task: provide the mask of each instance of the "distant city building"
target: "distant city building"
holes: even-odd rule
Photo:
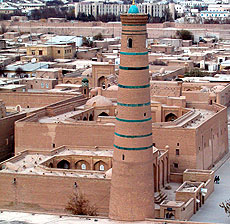
[[[224,19],[229,17],[230,16],[230,12],[228,11],[201,11],[200,16],[201,14],[201,18],[206,19]]]
[[[11,14],[13,13],[18,9],[13,7],[7,6],[0,6],[0,14]]]
[[[95,17],[102,15],[111,14],[118,16],[123,13],[127,13],[130,6],[131,5],[125,4],[116,4],[118,3],[111,4],[99,2],[100,3],[94,2],[80,2],[75,4],[75,14],[76,18],[79,14],[79,13],[83,13],[87,15],[92,15]],[[140,4],[137,4],[137,8],[138,7],[140,12],[142,13],[146,13],[153,17],[164,17],[169,7],[169,5],[156,3],[144,3]]]

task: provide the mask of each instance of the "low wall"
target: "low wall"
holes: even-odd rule
[[[81,192],[90,203],[97,208],[98,214],[104,215],[108,214],[109,201],[110,187],[110,180],[106,179],[86,178],[44,175],[28,174],[22,174],[0,173],[0,208],[7,209],[30,211],[35,211],[62,212],[66,212],[65,209],[67,204],[69,200],[73,195],[76,190]],[[77,189],[75,186],[75,181],[77,184]]]
[[[161,219],[162,220],[156,219],[145,219],[145,220],[150,222],[151,223],[155,222],[153,223],[158,224],[216,224],[214,223],[203,222],[189,221],[185,221],[175,220]]]
[[[170,182],[183,183],[183,174],[181,173],[170,173]]]
[[[185,209],[182,211],[182,220],[188,220],[192,217],[194,213],[193,212],[194,204],[194,200],[192,197],[184,206]]]

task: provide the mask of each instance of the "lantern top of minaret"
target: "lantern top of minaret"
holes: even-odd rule
[[[133,0],[132,6],[129,8],[128,13],[131,14],[135,14],[139,13],[139,9],[138,8],[135,4],[135,0]]]

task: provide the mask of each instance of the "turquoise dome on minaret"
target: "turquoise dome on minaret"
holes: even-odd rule
[[[134,0],[133,1],[133,3],[131,7],[129,8],[128,13],[131,14],[135,14],[139,13],[139,9],[138,8],[135,4]]]

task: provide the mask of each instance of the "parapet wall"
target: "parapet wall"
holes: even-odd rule
[[[61,35],[69,35],[71,31],[71,35],[93,36],[99,33],[110,36],[114,35],[116,37],[121,35],[121,23],[113,23],[91,22],[54,22],[56,23],[49,22],[33,21],[21,22],[3,21],[7,29],[11,31],[18,31],[18,27],[20,27],[21,32],[36,33],[45,33],[52,32]],[[205,35],[208,33],[212,34],[217,32],[221,38],[225,39],[229,37],[228,32],[230,28],[229,24],[191,24],[169,23],[155,23],[153,24],[147,24],[148,34],[149,38],[170,37],[176,34],[176,30],[187,29],[192,29],[193,35]]]
[[[21,92],[15,92],[13,93],[0,93],[0,99],[2,99],[7,107],[8,106],[17,107],[15,106],[19,105],[23,108],[37,108],[46,106],[57,102],[58,101],[65,100],[73,97],[77,95],[71,94],[63,94],[43,93],[35,93],[29,92],[31,93]]]
[[[0,173],[0,208],[16,210],[33,211],[42,211],[58,213],[66,213],[65,209],[70,198],[73,196],[74,192],[81,192],[90,203],[92,205],[96,207],[99,215],[107,215],[109,206],[110,184],[110,179],[106,179],[86,178],[45,175]],[[75,181],[77,184],[77,189],[75,186]]]

